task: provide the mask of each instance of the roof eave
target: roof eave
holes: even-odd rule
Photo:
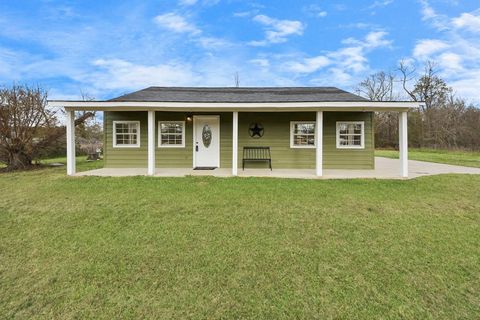
[[[234,111],[238,110],[259,111],[310,111],[318,110],[333,111],[337,110],[342,111],[352,111],[356,110],[363,111],[401,111],[418,108],[421,103],[417,102],[383,102],[361,101],[336,101],[314,102],[156,102],[134,101],[89,101],[55,100],[49,100],[47,104],[51,107],[62,107],[68,110],[128,111],[142,111],[153,110],[162,111],[166,110],[173,111]]]

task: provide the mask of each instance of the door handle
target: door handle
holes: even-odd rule
[[[197,142],[195,147],[195,151],[198,152],[199,151],[198,142]]]

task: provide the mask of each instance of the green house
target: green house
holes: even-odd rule
[[[245,172],[285,171],[291,173],[311,172],[313,176],[322,176],[325,170],[375,170],[374,145],[375,112],[399,112],[399,124],[401,157],[399,171],[402,177],[408,176],[407,147],[407,112],[417,104],[409,102],[375,102],[333,87],[244,88],[151,87],[105,101],[49,101],[50,106],[63,106],[67,112],[67,171],[70,176],[75,174],[74,151],[74,112],[80,110],[98,110],[104,112],[104,169],[135,169],[138,174],[165,175],[182,172],[188,174],[195,170],[203,170],[213,174],[220,172],[235,176]]]

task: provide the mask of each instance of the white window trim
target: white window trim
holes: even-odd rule
[[[158,121],[158,132],[157,136],[158,142],[158,148],[185,148],[185,121],[173,121],[175,120],[170,121],[166,120],[161,120],[163,121]],[[161,124],[163,123],[177,123],[182,125],[182,144],[180,145],[162,145],[161,142]]]
[[[363,121],[337,121],[336,124],[336,148],[339,149],[363,149],[365,148],[364,143],[365,145],[365,122]],[[340,124],[344,124],[342,123],[349,124],[360,124],[361,126],[361,145],[359,146],[348,146],[340,145]]]
[[[316,121],[314,120],[310,121],[290,121],[290,148],[307,149],[316,148],[316,137],[317,133],[316,126]],[[301,124],[303,123],[313,123],[315,126],[314,141],[314,145],[295,145],[294,142],[294,125],[297,124]]]
[[[140,146],[140,141],[141,137],[140,130],[140,121],[113,121],[113,148],[139,148]],[[137,143],[135,144],[125,144],[117,145],[117,140],[116,125],[121,123],[133,123],[137,124],[137,134],[136,132],[137,138]]]

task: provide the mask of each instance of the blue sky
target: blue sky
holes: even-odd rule
[[[430,0],[300,1],[190,0],[166,1],[105,1],[5,0],[0,3],[0,84],[8,85],[14,82],[40,84],[49,90],[51,99],[76,99],[82,91],[98,99],[105,99],[152,85],[169,86],[232,86],[235,71],[239,73],[241,86],[335,86],[352,91],[360,80],[379,70],[394,70],[401,59],[412,65],[418,65],[420,71],[422,63],[428,59],[437,61],[439,72],[459,94],[476,103],[480,102],[480,1]]]

